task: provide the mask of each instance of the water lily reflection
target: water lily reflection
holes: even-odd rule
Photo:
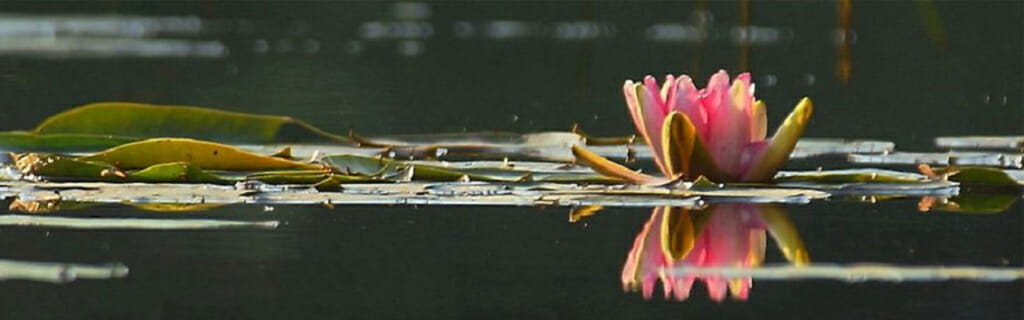
[[[766,234],[771,234],[786,259],[797,265],[807,264],[809,259],[801,239],[784,211],[778,207],[749,204],[722,204],[700,211],[691,211],[683,208],[669,207],[655,208],[651,216],[635,240],[624,267],[621,280],[626,291],[640,290],[645,298],[652,297],[656,283],[660,278],[665,298],[673,297],[677,300],[686,300],[697,277],[691,276],[673,276],[666,273],[663,269],[694,267],[727,267],[756,268],[762,264],[766,247]],[[746,300],[752,285],[751,278],[701,277],[713,301],[723,301],[728,291],[734,299]]]

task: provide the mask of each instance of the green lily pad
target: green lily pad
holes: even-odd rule
[[[950,167],[934,169],[936,174],[949,174],[949,180],[958,182],[966,186],[1014,187],[1024,186],[1024,182],[1013,177],[1006,171],[997,168],[973,166],[959,166],[957,167]]]
[[[328,133],[300,120],[282,116],[259,115],[188,106],[169,106],[122,102],[99,102],[78,107],[47,118],[34,129],[33,133],[42,135],[63,134],[106,135],[141,138],[164,137],[183,137],[235,143],[256,143],[314,141],[328,141],[338,143],[351,143],[347,138]]]
[[[96,151],[140,140],[136,138],[105,135],[81,134],[38,134],[33,132],[13,131],[11,132],[0,132],[0,150],[11,152],[23,152],[27,151],[38,152],[73,152]]]

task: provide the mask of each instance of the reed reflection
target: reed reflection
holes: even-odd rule
[[[676,207],[656,207],[636,239],[624,266],[621,279],[624,289],[628,291],[640,291],[645,299],[652,298],[656,284],[660,279],[665,299],[671,297],[680,301],[688,298],[694,282],[699,278],[705,285],[711,298],[716,301],[724,300],[728,291],[734,299],[747,300],[752,284],[751,278],[727,278],[716,276],[699,277],[687,275],[675,276],[668,273],[664,269],[694,267],[703,268],[712,267],[757,268],[763,263],[766,246],[766,236],[771,235],[785,258],[794,265],[806,265],[809,261],[809,256],[798,233],[784,210],[776,206],[749,204],[719,204],[703,210],[692,210]]]

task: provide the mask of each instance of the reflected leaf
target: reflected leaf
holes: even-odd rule
[[[923,197],[918,204],[919,210],[923,212],[934,210],[963,213],[978,214],[992,214],[1005,212],[1019,200],[1019,194],[1000,194],[966,193],[950,197]]]
[[[222,207],[226,204],[217,204],[213,203],[209,204],[189,204],[167,203],[147,203],[143,204],[133,204],[134,207],[144,210],[154,212],[165,212],[169,213],[188,212],[203,211]]]
[[[587,205],[583,206],[575,207],[570,210],[569,217],[569,222],[574,223],[580,221],[585,218],[589,217],[604,209],[604,206],[592,205]]]

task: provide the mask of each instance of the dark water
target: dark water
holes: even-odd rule
[[[753,71],[759,97],[768,103],[770,126],[776,125],[800,96],[812,96],[817,110],[805,136],[894,140],[900,150],[932,150],[935,136],[986,134],[1007,135],[1024,133],[1023,6],[1020,2],[857,2],[844,12],[840,2],[782,2],[614,3],[490,3],[446,2],[395,6],[391,3],[153,2],[99,2],[17,2],[0,4],[0,11],[35,16],[56,14],[194,16],[203,21],[201,29],[142,38],[216,42],[226,50],[216,57],[148,57],[63,53],[44,46],[28,52],[11,50],[11,38],[0,38],[0,130],[29,129],[50,114],[87,102],[118,100],[203,106],[292,116],[337,133],[352,129],[368,134],[501,130],[524,132],[567,129],[573,122],[596,134],[621,135],[632,131],[620,93],[621,82],[647,74],[690,73],[701,83],[716,69]],[[578,223],[567,223],[565,208],[392,207],[340,206],[334,209],[282,205],[267,213],[261,206],[233,206],[180,216],[284,221],[278,230],[184,231],[82,231],[13,227],[0,227],[0,259],[89,263],[122,262],[132,269],[127,279],[78,281],[60,285],[22,281],[0,281],[0,318],[178,319],[183,318],[712,318],[820,319],[917,318],[1019,319],[1024,315],[1024,284],[1017,282],[846,283],[832,280],[755,281],[748,301],[713,302],[699,283],[684,303],[622,292],[619,277],[628,252],[651,209],[609,209]],[[967,265],[1019,267],[1024,264],[1024,207],[1020,201],[999,214],[919,213],[914,199],[865,203],[838,201],[786,207],[815,263],[877,262],[904,265]],[[53,214],[82,217],[169,217],[116,205]],[[760,28],[752,40],[734,39],[741,26]],[[765,263],[785,262],[769,239]],[[853,17],[847,31],[837,30],[845,13]],[[707,36],[694,38],[686,30],[703,30]],[[832,161],[819,164],[828,167],[850,165]],[[836,34],[847,34],[845,47]],[[111,36],[85,34],[90,39]]]

